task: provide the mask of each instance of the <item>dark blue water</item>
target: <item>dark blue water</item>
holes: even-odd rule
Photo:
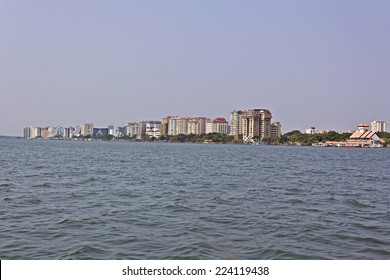
[[[390,149],[363,149],[225,145],[154,143],[5,140],[0,141],[0,259],[390,259]]]

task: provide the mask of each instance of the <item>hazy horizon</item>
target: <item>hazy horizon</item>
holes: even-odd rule
[[[118,125],[132,121],[159,120],[166,115],[224,117],[228,120],[230,111],[237,109],[266,108],[273,113],[273,121],[281,121],[283,133],[296,129],[303,131],[310,126],[338,131],[355,130],[357,123],[378,120],[390,121],[389,106],[390,100],[388,76],[390,68],[390,40],[388,33],[390,26],[390,1],[249,1],[177,1],[116,1],[98,0],[94,1],[0,0],[0,101],[0,135],[21,136],[24,126],[73,126],[90,121],[97,126]]]

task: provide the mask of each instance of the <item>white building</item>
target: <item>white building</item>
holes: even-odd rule
[[[41,128],[39,127],[31,127],[30,133],[30,137],[33,138],[40,138],[41,136]]]
[[[140,139],[142,135],[142,125],[138,122],[128,122],[126,126],[126,135],[130,137],[137,137],[137,139]]]
[[[228,134],[228,123],[225,118],[217,118],[213,120],[208,120],[206,123],[206,134],[213,133]]]
[[[188,134],[188,123],[190,118],[188,117],[179,117],[175,116],[177,117],[170,117],[168,121],[168,135],[175,135],[184,134]]]
[[[145,128],[145,135],[149,136],[150,137],[159,138],[161,135],[160,131],[161,127],[161,122],[159,121],[146,121],[144,122]]]
[[[319,130],[314,127],[311,127],[305,130],[305,134],[309,134],[311,135],[320,133],[319,132]]]
[[[113,136],[115,135],[115,130],[114,125],[110,124],[108,127],[108,135]]]
[[[371,131],[376,132],[387,132],[387,122],[382,120],[376,120],[371,122]]]

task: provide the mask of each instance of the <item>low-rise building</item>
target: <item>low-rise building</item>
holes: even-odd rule
[[[159,121],[144,121],[143,123],[145,127],[145,135],[146,135],[150,137],[159,138],[161,135],[160,129],[161,127],[161,122]]]
[[[93,137],[96,138],[104,138],[108,137],[109,133],[109,131],[108,127],[106,128],[93,128]]]
[[[327,146],[350,147],[383,147],[385,143],[384,140],[379,137],[376,132],[368,130],[369,125],[363,122],[358,125],[358,127],[357,131],[352,134],[347,141],[328,141],[324,144]]]
[[[228,134],[228,123],[225,118],[220,118],[222,117],[211,120],[208,120],[206,123],[206,134],[213,133]]]

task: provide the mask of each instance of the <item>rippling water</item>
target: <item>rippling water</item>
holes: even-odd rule
[[[153,143],[54,141],[0,140],[0,259],[390,259],[390,149],[362,149],[224,145]]]

